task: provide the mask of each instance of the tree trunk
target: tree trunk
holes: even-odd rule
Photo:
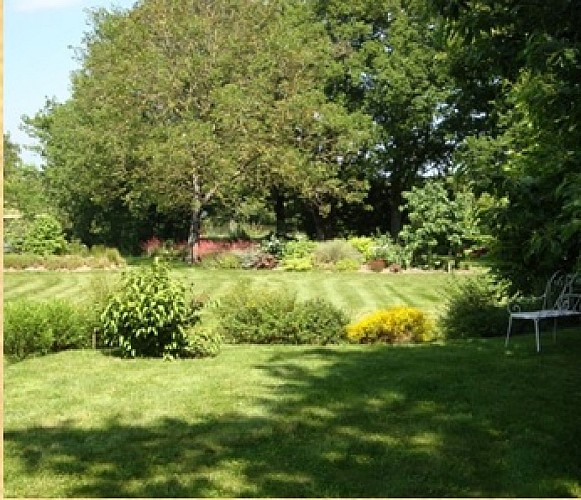
[[[402,190],[400,186],[392,184],[390,188],[390,232],[391,236],[395,239],[398,235],[401,230],[402,226],[402,215],[400,209],[403,200],[402,197]]]
[[[188,261],[192,264],[199,262],[200,258],[198,254],[197,247],[199,246],[199,242],[201,230],[201,210],[192,210],[192,215],[190,224],[188,240],[188,244],[190,249],[189,257]]]
[[[326,235],[324,219],[316,208],[311,208],[311,212],[313,219],[315,230],[316,240],[320,241],[324,241]]]
[[[277,189],[273,189],[272,195],[274,200],[274,206],[276,225],[276,236],[280,237],[286,235],[286,220],[285,199],[284,195],[280,193]]]

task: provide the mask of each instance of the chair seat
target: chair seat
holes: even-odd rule
[[[525,312],[521,312],[511,313],[511,316],[515,319],[532,319],[530,320],[549,318],[555,318],[565,316],[572,316],[580,313],[564,310],[549,309],[547,310],[541,310]]]

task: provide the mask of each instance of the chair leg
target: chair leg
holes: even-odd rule
[[[557,325],[557,319],[555,316],[553,324],[553,338],[555,345],[556,343]]]
[[[509,316],[509,321],[508,325],[506,338],[505,343],[505,348],[508,347],[510,334],[511,332],[512,320],[512,316]]]
[[[540,352],[540,338],[539,325],[539,321],[538,319],[534,319],[535,329],[536,344],[536,348],[537,352]]]

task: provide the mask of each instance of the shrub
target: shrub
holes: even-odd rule
[[[373,258],[383,260],[388,264],[394,264],[403,267],[408,267],[411,265],[412,257],[412,253],[411,249],[405,247],[395,242],[389,234],[384,235],[379,235],[374,238],[374,251]]]
[[[286,317],[282,318],[281,330],[284,332],[288,343],[297,344],[311,344],[318,345],[337,344],[344,340],[345,336],[345,328],[348,322],[347,316],[339,309],[326,300],[320,299],[312,299],[307,301],[295,304],[294,308]]]
[[[300,239],[298,240],[291,240],[286,242],[282,251],[282,256],[283,260],[289,259],[306,258],[312,258],[314,252],[317,246],[317,243],[306,239]]]
[[[260,250],[252,249],[240,250],[234,252],[240,261],[242,269],[274,269],[278,263],[276,257],[273,255]]]
[[[67,246],[61,224],[56,218],[50,215],[38,215],[32,222],[26,233],[22,246],[22,252],[40,255],[50,255],[64,252]]]
[[[335,265],[335,270],[340,271],[355,271],[360,270],[361,264],[360,260],[350,258],[346,258],[338,261]]]
[[[456,283],[448,288],[447,299],[442,316],[438,319],[438,324],[444,335],[449,338],[486,337],[504,335],[507,326],[508,316],[505,304],[507,284],[494,282],[489,275],[479,275]]]
[[[347,338],[353,342],[362,343],[370,343],[381,342],[390,343],[423,342],[434,339],[434,330],[431,320],[421,311],[413,307],[399,306],[390,308],[379,310],[364,317],[360,320],[347,326]]]
[[[152,257],[156,255],[163,247],[163,242],[157,237],[154,236],[140,243],[140,247],[143,251],[147,257]]]
[[[219,354],[223,342],[223,338],[217,331],[212,329],[202,328],[197,325],[191,332],[188,339],[188,345],[186,349],[186,354],[191,357],[201,358],[204,357],[213,357]]]
[[[278,332],[282,316],[286,315],[294,309],[295,295],[283,290],[274,290],[267,288],[260,289],[252,288],[245,284],[240,284],[235,287],[220,301],[219,310],[219,327],[227,341],[234,343],[255,343],[259,344],[276,343],[280,333]]]
[[[6,303],[4,311],[4,351],[7,355],[22,359],[32,354],[44,354],[74,348],[85,348],[91,346],[92,324],[89,309],[60,300],[40,302],[25,300]]]
[[[313,253],[313,259],[316,266],[323,267],[333,267],[340,261],[357,261],[357,269],[364,260],[363,255],[345,240],[335,239],[317,244]]]
[[[285,258],[282,262],[282,266],[285,271],[307,271],[312,270],[314,266],[312,256],[305,256],[307,257],[289,258]]]
[[[104,252],[104,256],[107,262],[115,266],[121,266],[119,267],[125,266],[126,262],[117,248],[111,248],[107,247]]]
[[[89,248],[78,239],[74,238],[68,244],[66,249],[66,253],[70,255],[79,255],[86,258],[89,254]]]
[[[29,301],[18,301],[5,304],[4,309],[3,340],[4,353],[8,356],[18,359],[23,359],[28,356],[34,354],[48,354],[54,341],[53,331],[49,324],[46,315],[40,313],[39,304]]]
[[[338,343],[344,336],[344,328],[347,322],[346,316],[327,301],[316,299],[301,303],[297,303],[294,295],[285,291],[239,285],[223,298],[219,306],[219,328],[224,334],[227,341],[234,343],[278,344],[317,344]]]
[[[285,245],[283,240],[279,239],[275,235],[271,235],[268,240],[263,240],[260,244],[260,249],[263,253],[271,255],[278,259],[282,258]]]
[[[141,269],[126,274],[121,289],[112,296],[101,317],[102,329],[106,345],[119,347],[123,356],[130,357],[145,356],[174,358],[186,353],[188,345],[187,332],[199,319],[197,312],[199,305],[188,301],[185,288],[178,282],[171,279],[168,268],[155,261],[149,268]]]
[[[375,257],[376,247],[376,242],[374,238],[365,236],[361,236],[357,237],[351,237],[347,240],[350,245],[363,255],[365,262],[369,261]]]

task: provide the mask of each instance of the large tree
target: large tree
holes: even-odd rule
[[[450,155],[455,143],[448,123],[454,116],[454,89],[447,73],[448,66],[441,42],[441,21],[427,7],[425,2],[394,0],[360,0],[356,1],[336,0],[318,0],[318,10],[336,44],[336,50],[342,54],[344,71],[329,82],[329,93],[343,97],[351,108],[360,110],[370,116],[376,125],[375,141],[365,155],[366,172],[376,191],[387,192],[389,228],[396,236],[402,225],[400,209],[402,192],[411,188],[427,173],[445,172],[450,167]]]
[[[120,203],[136,214],[153,205],[162,213],[190,212],[189,240],[193,247],[199,236],[202,213],[213,205],[232,205],[239,195],[265,197],[274,189],[303,198],[324,216],[328,201],[355,197],[346,187],[351,178],[340,178],[351,155],[359,154],[359,144],[365,137],[361,117],[347,112],[343,105],[330,102],[324,92],[324,75],[332,67],[333,55],[328,37],[321,25],[315,22],[306,3],[280,0],[261,4],[250,0],[195,1],[145,0],[128,12],[95,11],[92,31],[87,34],[80,56],[82,67],[73,77],[73,95],[69,102],[49,108],[30,122],[43,142],[55,178],[87,179],[78,190],[91,190],[90,201],[108,206]]]
[[[439,7],[449,22],[450,45],[458,64],[473,68],[464,78],[457,74],[463,92],[469,97],[479,81],[482,88],[500,87],[502,91],[494,100],[486,133],[471,138],[463,144],[458,157],[464,172],[480,189],[492,191],[502,201],[490,215],[491,229],[497,240],[498,273],[513,280],[516,287],[525,290],[534,286],[535,277],[547,275],[556,268],[571,269],[581,264],[581,175],[578,168],[581,163],[581,38],[578,31],[581,21],[581,2],[577,0],[557,0],[550,2],[515,0],[438,0]]]

